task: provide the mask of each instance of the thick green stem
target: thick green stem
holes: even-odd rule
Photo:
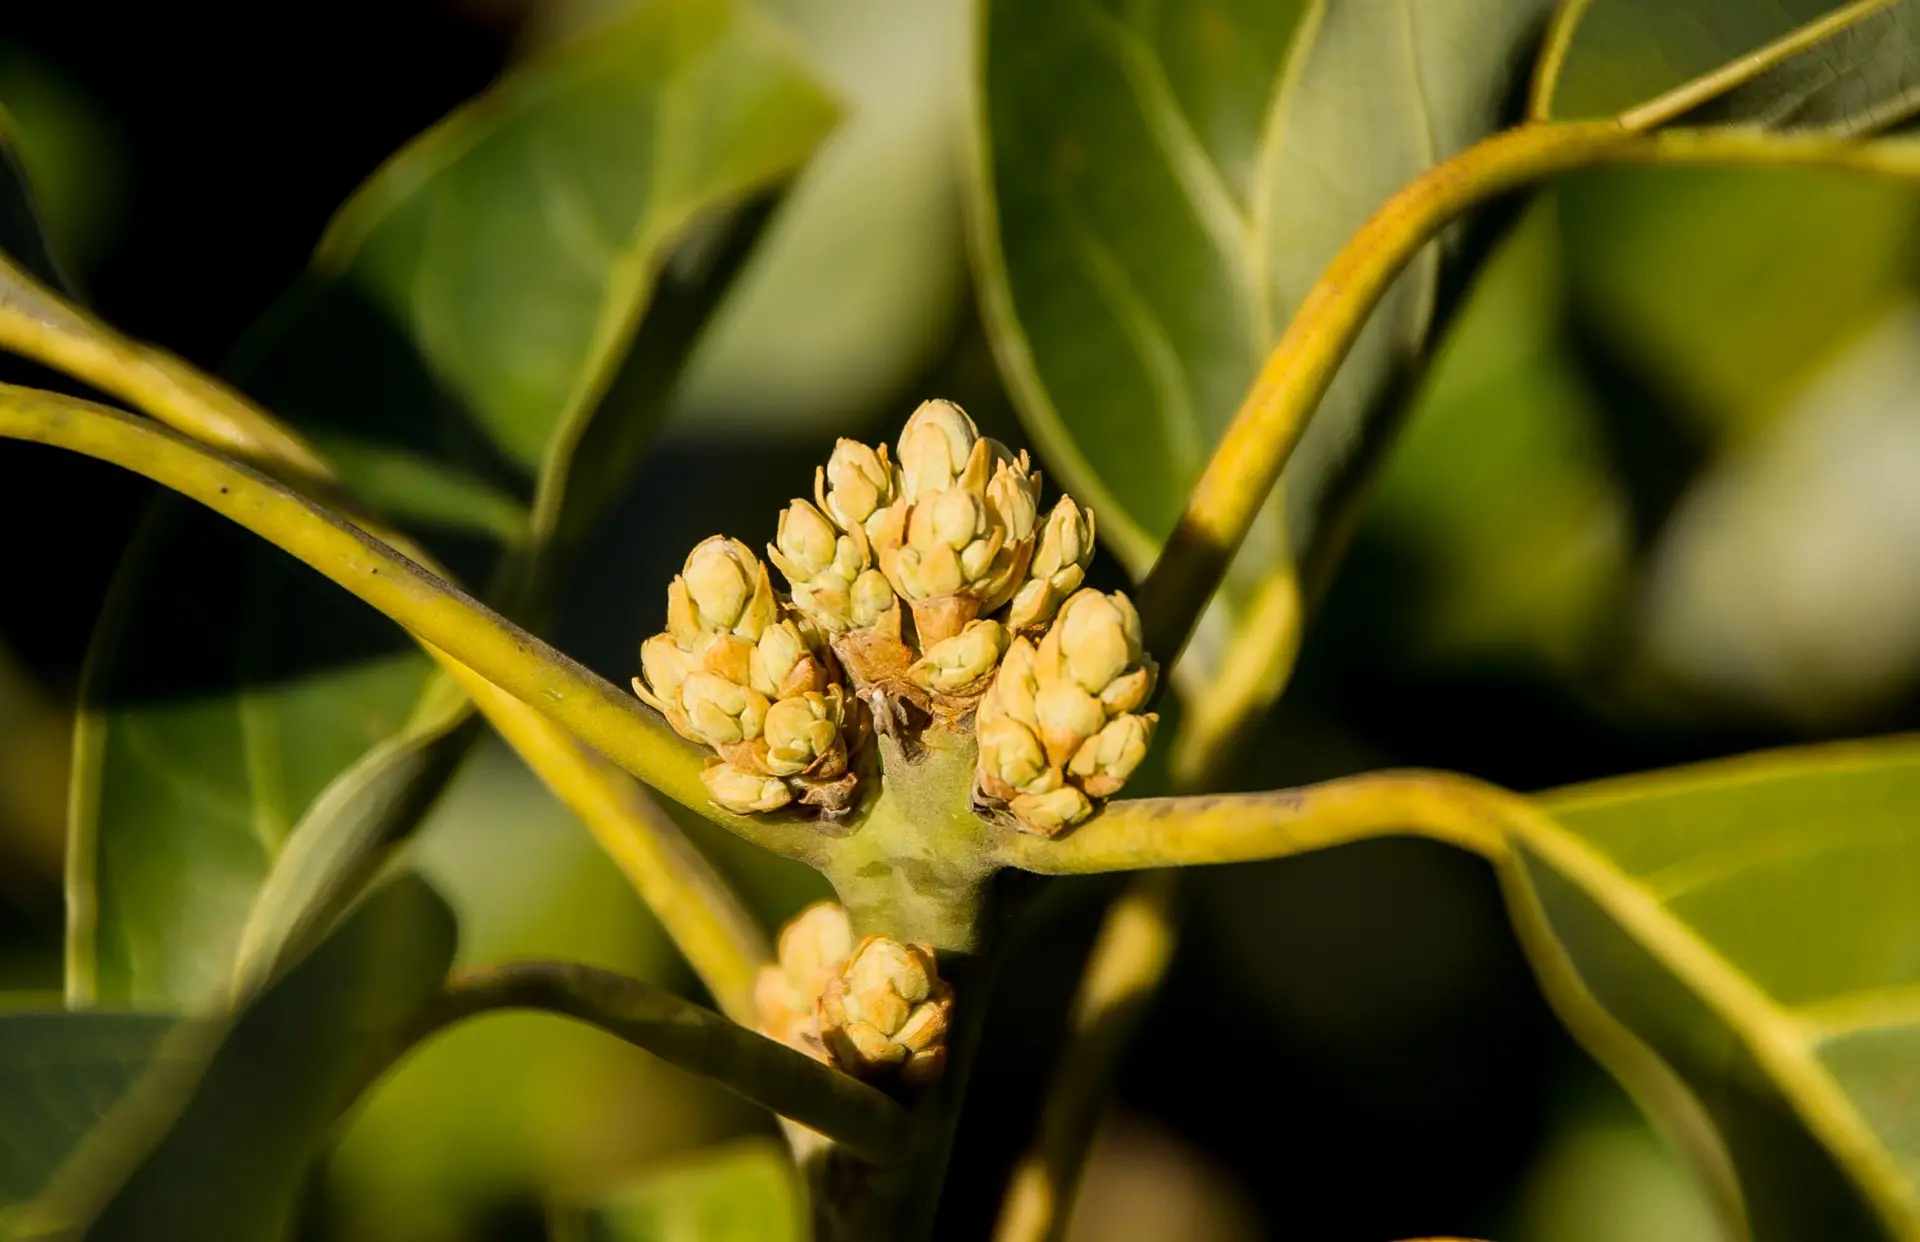
[[[855,832],[828,844],[818,865],[832,883],[860,933],[885,934],[906,942],[925,943],[944,953],[976,953],[988,882],[997,868],[992,842],[998,830],[971,812],[969,803],[977,752],[971,731],[937,726],[926,729],[910,744],[885,735],[878,739],[882,791]]]
[[[829,1136],[861,1158],[881,1165],[897,1161],[909,1137],[908,1115],[899,1105],[871,1086],[643,981],[581,964],[565,962],[517,962],[457,972],[412,1036],[416,1040],[461,1019],[508,1009],[531,1009],[559,1014],[588,1023],[693,1072],[706,1076],[753,1101]]]
[[[699,777],[700,759],[666,724],[635,699],[359,528],[252,470],[145,421],[93,404],[38,390],[0,384],[0,436],[48,444],[114,463],[177,491],[266,538],[396,621],[429,646],[520,701],[529,704],[642,780],[758,845],[788,856],[812,861],[821,852],[818,829],[800,816],[734,816],[714,808]]]

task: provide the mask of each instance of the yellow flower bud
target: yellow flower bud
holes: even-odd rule
[[[750,688],[709,672],[697,671],[687,676],[682,689],[682,705],[699,740],[718,748],[760,737],[769,703],[767,698]]]
[[[753,642],[776,617],[777,605],[765,566],[743,542],[713,535],[696,546],[687,558],[682,573],[670,590],[669,630],[684,649],[698,651],[700,639],[713,634],[732,633]]]
[[[776,810],[792,801],[792,792],[782,780],[746,769],[725,761],[714,761],[702,770],[701,777],[713,801],[726,809],[741,814]]]
[[[951,989],[939,979],[933,951],[925,945],[906,945],[886,937],[868,936],[860,942],[838,974],[824,987],[817,1013],[820,1034],[836,1064],[859,1077],[877,1079],[896,1075],[908,1085],[923,1085],[937,1077],[945,1056],[945,1038],[952,1007]]]
[[[901,495],[910,504],[930,495],[952,488],[964,469],[980,437],[976,424],[956,405],[943,399],[924,401],[908,418],[898,442],[900,467],[902,475]]]
[[[1018,796],[1009,801],[1009,809],[1024,827],[1043,835],[1052,836],[1065,828],[1079,823],[1091,815],[1093,808],[1090,800],[1080,789],[1069,783],[1043,794]]]
[[[1062,779],[1059,769],[1051,766],[1040,740],[1031,728],[1009,717],[1002,716],[990,721],[976,721],[976,735],[980,753],[979,765],[983,783],[989,793],[1004,800],[1021,793],[1042,794],[1058,787]]]
[[[991,674],[1007,644],[1006,630],[994,620],[979,620],[968,623],[960,633],[930,647],[922,658],[911,666],[909,674],[916,683],[933,692],[947,694],[962,692]]]
[[[1091,797],[1105,797],[1117,792],[1144,758],[1149,747],[1158,718],[1156,714],[1128,714],[1113,717],[1095,736],[1086,739],[1069,764],[1068,771]]]
[[[768,546],[769,557],[786,577],[791,587],[794,605],[827,631],[835,633],[872,626],[893,605],[892,591],[881,574],[874,571],[866,535],[857,524],[850,533],[843,533],[818,509],[804,500],[796,500],[781,514],[775,543]]]
[[[970,419],[950,402],[927,402],[910,418],[899,443],[903,483],[897,500],[868,523],[875,558],[895,591],[911,605],[923,651],[957,634],[969,622],[1006,604],[1021,583],[1033,551],[1040,480],[1024,453],[1016,456],[995,441],[981,438]]]
[[[899,491],[898,473],[890,461],[884,444],[876,449],[843,437],[838,442],[826,466],[816,471],[815,492],[819,508],[850,535],[864,526],[879,512],[893,503]]]
[[[650,637],[641,646],[642,677],[634,678],[633,685],[639,697],[664,715],[677,732],[695,742],[704,741],[694,730],[681,702],[682,690],[687,677],[700,668],[700,661],[681,650],[671,636],[663,633]]]
[[[1017,631],[1043,625],[1054,618],[1062,603],[1080,587],[1095,550],[1095,526],[1092,512],[1077,505],[1070,496],[1061,495],[1037,538],[1027,581],[1019,588],[1009,606],[1008,627]]]
[[[778,937],[776,963],[763,967],[756,982],[755,996],[760,1032],[822,1061],[830,1060],[819,1034],[816,1013],[818,1002],[828,982],[840,972],[854,945],[850,921],[844,908],[833,902],[820,902],[808,907],[787,923]]]
[[[1022,828],[1051,835],[1092,815],[1095,800],[1118,792],[1146,755],[1158,717],[1137,712],[1151,695],[1157,668],[1142,648],[1137,614],[1125,596],[1082,589],[1069,598],[1037,646],[1022,638],[1014,638],[976,712],[976,733],[979,744],[978,792],[1003,803]]]
[[[779,776],[799,776],[833,753],[840,738],[846,703],[840,686],[829,686],[826,693],[809,692],[779,700],[768,709],[764,725],[766,752],[764,762],[769,772]]]

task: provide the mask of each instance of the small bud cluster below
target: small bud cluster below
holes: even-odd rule
[[[837,904],[825,902],[810,907],[786,925],[779,939],[777,963],[763,968],[756,990],[761,1033],[865,1080],[918,1089],[937,1080],[945,1064],[947,1031],[953,1003],[951,989],[940,979],[932,949],[871,935],[855,943],[847,912]]]
[[[1158,717],[1140,710],[1153,690],[1156,667],[1141,649],[1138,618],[1124,596],[1081,589],[1095,546],[1094,516],[1063,494],[1043,517],[1040,478],[1026,457],[985,436],[958,406],[935,399],[918,407],[901,432],[896,454],[843,438],[816,476],[813,500],[796,499],[781,513],[768,556],[789,582],[790,597],[774,592],[764,564],[739,542],[714,537],[697,547],[669,592],[668,631],[644,643],[637,691],[682,733],[720,755],[704,775],[714,801],[737,812],[773,810],[797,800],[833,815],[850,805],[855,778],[851,759],[868,727],[894,734],[927,719],[979,732],[978,798],[1025,830],[1051,834],[1086,817],[1123,784],[1147,750]]]

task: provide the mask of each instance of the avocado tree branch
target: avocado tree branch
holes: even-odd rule
[[[668,725],[633,698],[378,539],[263,475],[139,418],[79,400],[34,389],[0,384],[0,436],[52,445],[114,463],[177,491],[262,536],[396,621],[432,649],[541,713],[636,777],[764,848],[810,862],[821,852],[821,836],[809,822],[797,816],[728,814],[711,805],[699,776],[699,759]]]
[[[1605,164],[1750,166],[1823,168],[1910,179],[1920,178],[1920,140],[1893,139],[1865,142],[1820,135],[1790,135],[1745,128],[1675,129],[1646,133],[1612,120],[1529,124],[1495,135],[1436,165],[1391,197],[1345,245],[1310,291],[1265,363],[1209,460],[1178,523],[1139,591],[1147,649],[1167,663],[1177,656],[1349,350],[1374,307],[1412,258],[1446,226],[1484,201],[1558,175]]]
[[[524,960],[456,971],[410,1036],[414,1042],[465,1018],[513,1009],[549,1012],[582,1021],[694,1073],[707,1077],[750,1100],[832,1138],[855,1154],[878,1165],[889,1163],[905,1150],[910,1118],[906,1109],[874,1087],[645,981],[579,963]]]

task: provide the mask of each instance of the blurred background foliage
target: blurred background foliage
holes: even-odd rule
[[[1388,764],[1459,768],[1523,790],[1795,740],[1912,728],[1920,718],[1920,196],[1908,187],[1826,174],[1695,171],[1601,171],[1572,178],[1527,207],[1468,296],[1311,634],[1296,682],[1230,780],[1261,789]],[[1449,1231],[1527,1242],[1708,1242],[1711,1217],[1676,1162],[1546,1013],[1481,864],[1420,842],[1384,842],[1196,877],[1178,964],[1129,1063],[1090,1174],[1075,1238],[1377,1238]],[[607,18],[623,0],[354,0],[273,14],[199,5],[121,14],[109,40],[83,6],[14,6],[0,22],[0,95],[54,244],[91,302],[108,319],[214,369],[303,267],[330,214],[388,154],[525,54]],[[666,438],[581,552],[555,630],[561,646],[623,683],[684,548],[715,529],[758,541],[837,434],[878,438],[924,395],[955,397],[1002,438],[1023,440],[989,356],[967,273],[961,197],[965,6],[956,0],[765,0],[849,111],[789,196],[676,390]],[[718,1091],[595,1033],[533,1016],[463,1028],[415,1053],[355,1113],[303,1224],[307,1237],[409,1242],[581,1236],[684,1238],[714,1200],[707,1237],[775,1237],[791,1227],[765,1120]],[[24,993],[58,988],[66,743],[82,652],[147,489],[124,474],[0,449],[0,508],[14,581],[0,608],[0,986]],[[574,957],[694,989],[657,926],[589,838],[502,747],[480,747],[415,847],[461,916],[463,961],[536,954]],[[1022,1143],[1077,965],[1109,882],[1058,884],[1023,932],[965,1122],[970,1157],[954,1170],[952,1237],[981,1236],[999,1177]],[[818,880],[687,821],[772,923],[820,893]],[[1643,59],[1684,55],[1650,37],[1603,44],[1622,82],[1655,75]],[[63,511],[59,540],[40,537],[50,488],[88,502]],[[617,1186],[623,1207],[591,1222],[570,1209]],[[728,1201],[772,1204],[769,1217],[728,1217]]]

